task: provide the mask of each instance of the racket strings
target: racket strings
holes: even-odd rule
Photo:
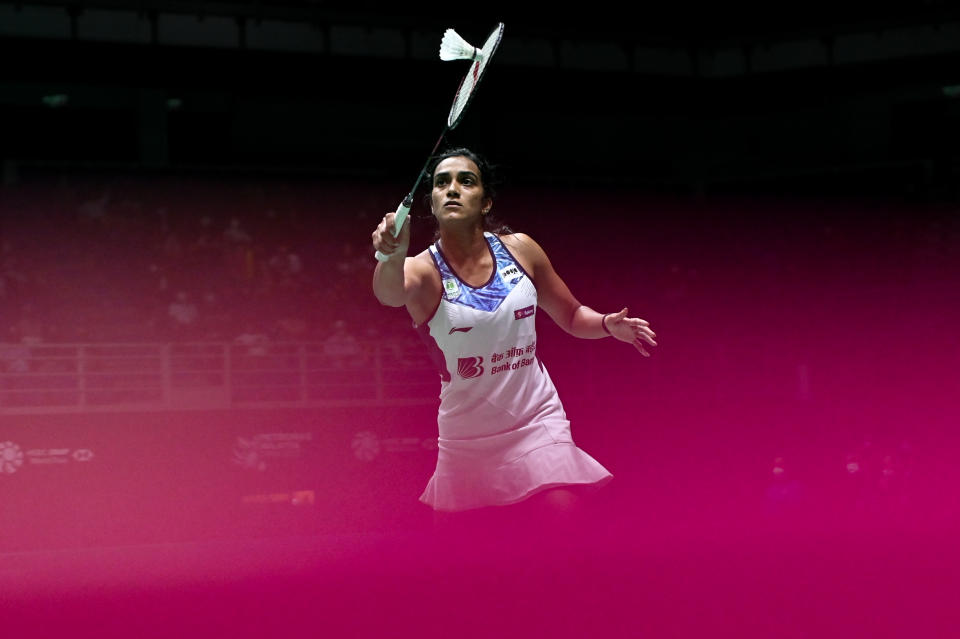
[[[479,53],[471,63],[471,69],[467,72],[458,89],[448,117],[447,124],[449,129],[455,128],[459,122],[466,108],[472,99],[489,62],[499,45],[503,32],[503,26],[501,22],[489,35]]]

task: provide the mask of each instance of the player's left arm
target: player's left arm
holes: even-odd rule
[[[627,317],[628,309],[624,308],[617,313],[602,314],[578,301],[563,280],[556,272],[544,250],[527,234],[517,233],[502,238],[507,246],[517,257],[528,271],[537,286],[538,304],[558,326],[570,334],[583,339],[597,339],[612,336],[622,341],[633,344],[643,356],[650,356],[643,343],[656,347],[655,334],[644,319]]]

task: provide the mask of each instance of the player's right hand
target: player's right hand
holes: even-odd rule
[[[387,256],[391,259],[402,258],[406,256],[410,241],[410,220],[409,215],[405,221],[398,236],[394,237],[393,232],[396,212],[388,212],[372,234],[372,241],[374,249]]]

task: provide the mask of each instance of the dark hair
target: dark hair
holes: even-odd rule
[[[464,157],[472,161],[477,167],[480,173],[480,180],[483,187],[484,197],[491,198],[495,197],[499,181],[496,169],[485,157],[465,147],[450,147],[432,157],[428,165],[428,170],[423,180],[428,189],[432,190],[434,172],[441,162],[452,157]],[[499,234],[509,234],[514,232],[493,214],[486,214],[483,219],[483,230]],[[435,240],[439,235],[438,229],[435,233]]]

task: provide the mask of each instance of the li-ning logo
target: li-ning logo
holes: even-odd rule
[[[452,327],[447,335],[451,335],[455,332],[461,332],[465,333],[470,331],[474,327]]]
[[[532,305],[521,309],[518,309],[514,311],[515,320],[519,320],[534,315],[534,306]]]
[[[458,358],[458,374],[465,379],[469,379],[479,377],[484,373],[484,369],[482,365],[483,361],[483,357]]]

